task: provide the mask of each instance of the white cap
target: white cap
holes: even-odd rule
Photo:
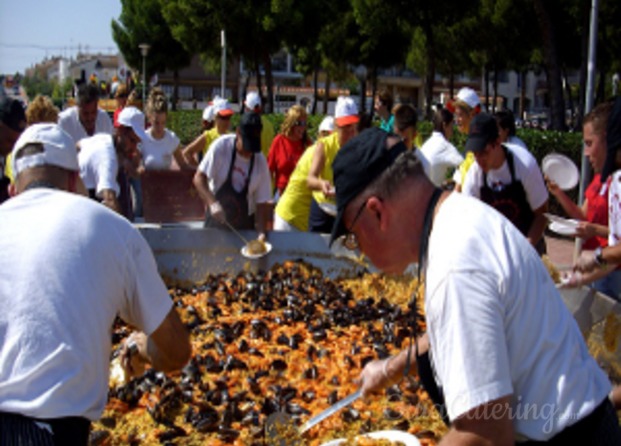
[[[118,117],[117,121],[119,125],[132,128],[132,129],[141,140],[148,138],[145,131],[145,117],[143,113],[137,108],[132,106],[127,107],[123,108]]]
[[[257,106],[261,106],[261,100],[259,95],[257,91],[252,91],[247,93],[246,98],[244,103],[247,108],[254,111]]]
[[[214,115],[225,116],[230,116],[234,113],[230,104],[227,99],[216,97],[213,101],[213,105]]]
[[[47,165],[56,166],[72,171],[79,171],[79,167],[75,142],[69,134],[62,130],[59,125],[51,123],[42,123],[32,125],[23,132],[15,143],[12,153],[12,167],[15,178],[23,171],[30,168]],[[42,152],[24,156],[19,158],[19,151],[27,145],[32,143],[41,144],[43,148]]]
[[[205,121],[209,122],[213,122],[215,118],[215,114],[213,105],[208,105],[204,110],[202,115],[202,119]]]
[[[468,87],[464,87],[460,89],[457,95],[457,99],[466,103],[469,107],[474,108],[480,104],[480,99],[477,93],[472,89]]]
[[[334,118],[331,116],[326,116],[321,122],[318,130],[321,132],[322,131],[327,131],[331,132],[334,131]]]
[[[335,122],[337,126],[341,127],[356,123],[359,121],[358,110],[356,104],[352,98],[343,96],[338,96],[335,111]]]

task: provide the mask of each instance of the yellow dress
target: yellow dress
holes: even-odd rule
[[[316,145],[312,145],[303,153],[290,177],[288,184],[278,202],[275,209],[275,213],[281,218],[300,231],[307,231],[310,212],[312,193],[307,184],[307,179]]]
[[[325,161],[323,169],[320,176],[323,179],[328,181],[333,185],[333,176],[332,163],[340,148],[337,131],[319,140],[323,143]],[[334,198],[327,198],[322,191],[313,191],[312,193],[313,197],[318,204],[326,203],[335,204]]]

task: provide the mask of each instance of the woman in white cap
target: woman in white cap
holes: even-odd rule
[[[308,230],[312,232],[330,233],[334,222],[334,213],[330,210],[335,208],[332,163],[339,149],[357,134],[357,125],[360,120],[357,107],[352,98],[341,96],[337,100],[335,111],[335,119],[336,129],[334,133],[320,140],[316,143],[307,180],[307,185],[313,192],[313,198],[311,205]]]
[[[230,133],[231,118],[234,113],[228,100],[217,97],[213,101],[213,112],[215,116],[215,126],[209,130],[204,132],[184,148],[182,153],[186,163],[193,167],[197,167],[199,162],[198,158],[204,156],[207,152],[211,144],[220,136]]]

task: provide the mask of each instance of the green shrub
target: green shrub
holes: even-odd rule
[[[176,133],[180,140],[182,145],[188,144],[200,135],[202,127],[202,110],[180,110],[169,112],[168,116],[167,127]],[[308,133],[312,141],[316,139],[319,126],[324,117],[323,115],[312,115],[308,117]],[[264,116],[273,124],[275,134],[279,134],[281,125],[284,119],[284,114],[272,114]],[[236,114],[232,116],[231,128],[235,129],[239,123],[240,115]]]

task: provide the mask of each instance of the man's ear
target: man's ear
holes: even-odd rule
[[[378,223],[381,229],[385,229],[387,222],[386,204],[383,200],[378,197],[372,196],[367,201],[367,205],[368,211],[374,213],[377,219],[378,219]]]
[[[7,186],[9,195],[11,197],[18,195],[18,192],[17,187],[15,182],[16,181],[12,182]]]

